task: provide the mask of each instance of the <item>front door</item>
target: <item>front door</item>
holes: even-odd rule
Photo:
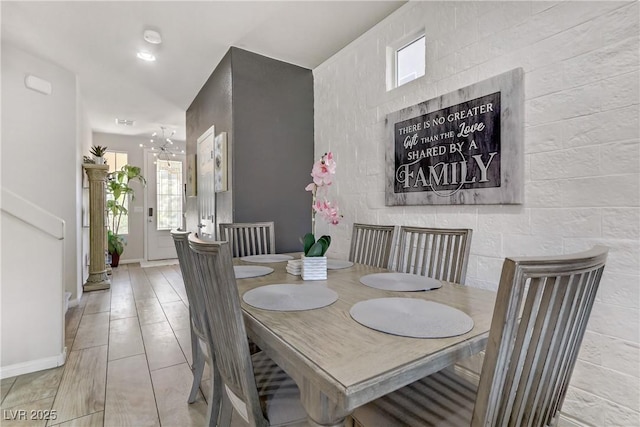
[[[184,226],[183,204],[184,198],[185,156],[177,154],[164,160],[154,156],[152,152],[148,151],[144,154],[146,158],[146,174],[147,179],[146,198],[146,260],[156,260],[177,258],[175,247],[169,230]]]

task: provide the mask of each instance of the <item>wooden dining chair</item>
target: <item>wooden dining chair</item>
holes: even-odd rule
[[[171,234],[175,245],[189,305],[189,311],[191,331],[192,366],[193,380],[188,402],[195,403],[201,383],[204,370],[205,362],[209,363],[214,378],[211,382],[211,388],[208,403],[207,426],[215,426],[218,421],[222,395],[222,389],[220,385],[219,376],[217,369],[212,358],[214,353],[210,345],[209,332],[206,327],[205,316],[205,307],[202,298],[198,297],[198,291],[196,286],[193,255],[189,248],[188,239],[189,231],[172,230]],[[203,345],[207,346],[207,352],[203,352]]]
[[[448,229],[402,226],[399,232],[400,237],[395,264],[392,269],[399,272],[410,273],[461,284],[465,284],[472,234],[472,229]]]
[[[204,303],[206,316],[205,322],[211,332],[210,337],[220,375],[220,384],[224,386],[228,398],[223,398],[223,405],[231,404],[238,414],[251,426],[289,425],[306,423],[307,415],[299,400],[299,390],[294,381],[262,352],[250,354],[239,296],[234,274],[230,244],[226,242],[203,241],[192,235],[189,238],[189,245],[193,253],[197,289]],[[219,425],[228,426],[230,422],[230,417],[222,417]],[[221,412],[226,413],[226,407]]]
[[[239,223],[223,223],[219,225],[220,236],[218,240],[230,242],[233,257],[241,257],[254,255],[271,254],[275,254],[275,235],[274,222]]]
[[[554,426],[564,399],[603,271],[608,251],[607,247],[597,246],[586,252],[564,256],[533,258],[507,258],[504,262],[483,365],[477,387],[446,369],[385,396],[355,411],[354,418],[358,426],[433,426],[437,425],[466,426]]]
[[[393,244],[394,244],[395,226],[386,226],[355,223],[354,222],[349,257],[349,261],[381,268],[388,268],[391,260]]]

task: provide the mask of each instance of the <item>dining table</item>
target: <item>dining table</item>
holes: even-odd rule
[[[361,264],[328,271],[326,280],[303,281],[300,276],[286,273],[287,262],[254,263],[235,258],[234,265],[262,265],[274,269],[270,274],[236,280],[240,296],[256,288],[274,284],[311,285],[329,288],[337,293],[337,301],[317,309],[290,311],[277,311],[257,308],[242,301],[242,308],[248,337],[292,377],[299,387],[301,401],[311,425],[328,426],[343,426],[351,413],[358,407],[440,370],[485,349],[497,293],[484,289],[445,282],[439,288],[427,291],[401,292],[379,289],[364,285],[361,277],[389,271],[384,269]],[[382,332],[367,327],[352,318],[350,311],[355,304],[374,299],[390,297],[416,299],[443,304],[466,313],[473,321],[471,330],[460,335],[442,338],[415,338]],[[298,259],[300,254],[291,254]]]

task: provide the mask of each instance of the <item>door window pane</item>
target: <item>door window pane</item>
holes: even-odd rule
[[[157,187],[156,191],[157,199],[157,230],[168,230],[182,226],[182,162],[176,161],[171,161],[156,159],[156,173]]]

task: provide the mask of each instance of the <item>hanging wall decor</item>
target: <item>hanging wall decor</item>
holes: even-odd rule
[[[387,115],[386,128],[389,143],[386,158],[386,205],[473,204],[519,204],[523,202],[523,182],[524,102],[523,71],[519,68]]]
[[[197,196],[197,159],[196,154],[188,154],[186,157],[187,162],[186,187],[186,197],[193,197]]]
[[[215,192],[221,192],[228,191],[227,176],[228,176],[227,155],[227,132],[222,132],[215,137],[214,146],[214,174]]]

